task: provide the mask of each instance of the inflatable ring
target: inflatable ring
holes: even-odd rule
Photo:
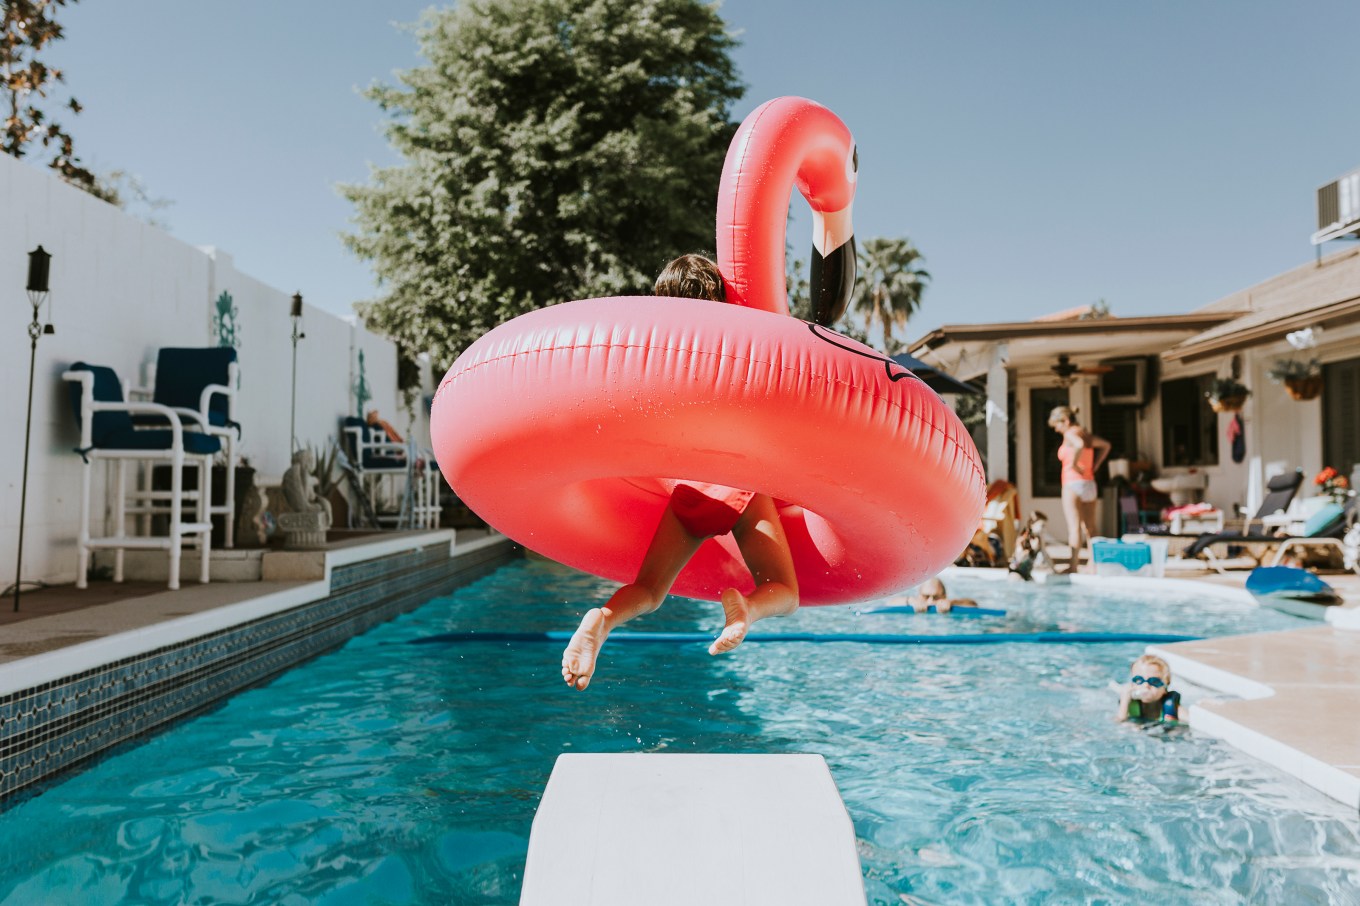
[[[775,498],[797,570],[801,604],[834,604],[881,597],[918,582],[952,562],[971,538],[983,506],[984,480],[976,450],[955,414],[919,379],[866,346],[778,311],[772,304],[728,305],[692,299],[619,297],[568,302],[523,315],[484,334],[459,357],[440,384],[430,416],[438,466],[465,504],[512,540],[553,559],[619,582],[632,582],[676,480],[711,482],[763,492]],[[672,586],[674,593],[716,601],[727,586],[750,592],[754,584],[731,535],[706,540]],[[820,167],[790,166],[805,196],[830,197],[829,212],[847,211],[853,187],[837,196],[817,182],[845,183],[853,174],[853,146],[842,124],[839,157],[824,153],[825,140],[811,143]],[[740,278],[749,266],[739,256],[719,263]],[[761,281],[744,284],[748,303]],[[826,109],[800,100],[793,110]],[[768,219],[783,225],[786,205]],[[832,290],[827,312],[841,304]],[[805,141],[784,144],[802,154]]]

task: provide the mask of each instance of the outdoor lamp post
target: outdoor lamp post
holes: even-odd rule
[[[292,296],[290,314],[292,325],[291,339],[292,343],[292,375],[290,421],[290,455],[297,451],[297,442],[295,428],[296,397],[297,357],[297,345],[299,340],[305,338],[305,334],[301,329],[302,307],[303,300],[301,295],[298,291]]]
[[[27,329],[31,342],[30,370],[28,386],[27,409],[18,539],[18,548],[14,586],[14,612],[19,612],[22,586],[22,557],[26,504],[27,481],[37,343],[41,335],[55,333],[50,317],[50,304],[48,314],[48,322],[44,327],[40,325],[39,312],[43,302],[49,298],[48,282],[51,256],[39,245],[28,257],[27,295],[32,308],[32,320]]]

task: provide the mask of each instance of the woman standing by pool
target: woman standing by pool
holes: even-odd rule
[[[1081,553],[1094,532],[1097,486],[1094,474],[1111,450],[1109,442],[1091,433],[1076,423],[1074,410],[1065,406],[1053,408],[1047,423],[1064,438],[1057,454],[1061,464],[1062,502],[1068,529],[1070,556],[1068,572],[1075,572],[1078,567]]]

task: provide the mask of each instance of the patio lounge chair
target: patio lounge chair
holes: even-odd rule
[[[1265,528],[1248,533],[1217,533],[1203,536],[1186,550],[1184,556],[1188,558],[1204,553],[1214,569],[1221,573],[1227,570],[1214,554],[1213,547],[1218,544],[1263,545],[1276,550],[1269,565],[1278,565],[1285,555],[1280,546],[1299,542],[1332,545],[1344,548],[1340,540],[1355,520],[1357,497],[1350,497],[1344,506],[1339,504],[1327,504],[1315,513],[1304,523],[1303,530],[1295,535],[1270,535]]]
[[[1177,533],[1145,527],[1145,531],[1165,537],[1194,538],[1198,541],[1204,541],[1217,535],[1247,535],[1268,537],[1273,529],[1284,523],[1282,514],[1288,510],[1303,482],[1303,473],[1300,468],[1271,477],[1267,483],[1267,493],[1254,514],[1218,532]],[[1127,519],[1130,515],[1127,506],[1121,497],[1121,506]]]
[[[200,555],[200,582],[209,582],[211,523],[207,512],[211,493],[211,461],[221,448],[220,438],[195,430],[186,430],[185,422],[194,427],[193,419],[168,406],[155,403],[125,401],[121,382],[111,368],[78,362],[62,375],[70,384],[70,398],[80,431],[80,446],[75,450],[83,456],[81,514],[77,540],[78,552],[77,588],[87,588],[90,550],[100,548],[116,550],[114,581],[122,582],[124,549],[167,549],[169,556],[168,588],[179,588],[181,552],[184,536],[197,536]],[[112,535],[95,538],[90,535],[92,459],[116,463],[112,494]],[[170,491],[128,491],[126,466],[129,461],[167,462],[171,467]],[[127,534],[127,516],[143,511],[137,504],[147,501],[170,516],[167,536],[147,537]],[[134,426],[133,415],[156,415],[167,427],[139,430]],[[182,485],[185,465],[198,465],[197,490],[186,491]],[[183,518],[186,502],[194,506],[193,522]]]
[[[1331,504],[1329,509],[1321,511],[1313,517],[1321,523],[1317,532],[1284,538],[1267,565],[1280,566],[1292,550],[1329,547],[1340,550],[1345,570],[1360,572],[1360,509],[1355,496],[1350,496],[1344,506]]]
[[[997,479],[987,487],[985,507],[973,538],[958,561],[970,566],[1005,566],[1014,552],[1019,518],[1019,502],[1015,486],[1005,480]]]
[[[423,455],[410,440],[401,439],[391,427],[376,417],[366,420],[351,416],[344,419],[343,431],[348,439],[350,461],[357,471],[365,496],[372,503],[378,521],[400,529],[437,527],[439,515],[438,493],[440,474],[428,452]],[[396,505],[384,507],[384,502]]]

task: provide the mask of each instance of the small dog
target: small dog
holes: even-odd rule
[[[1041,560],[1047,561],[1049,568],[1053,569],[1053,563],[1046,550],[1045,533],[1047,517],[1040,511],[1034,511],[1018,534],[1014,553],[1008,565],[1008,574],[1017,576],[1024,581],[1032,581],[1032,572]]]

